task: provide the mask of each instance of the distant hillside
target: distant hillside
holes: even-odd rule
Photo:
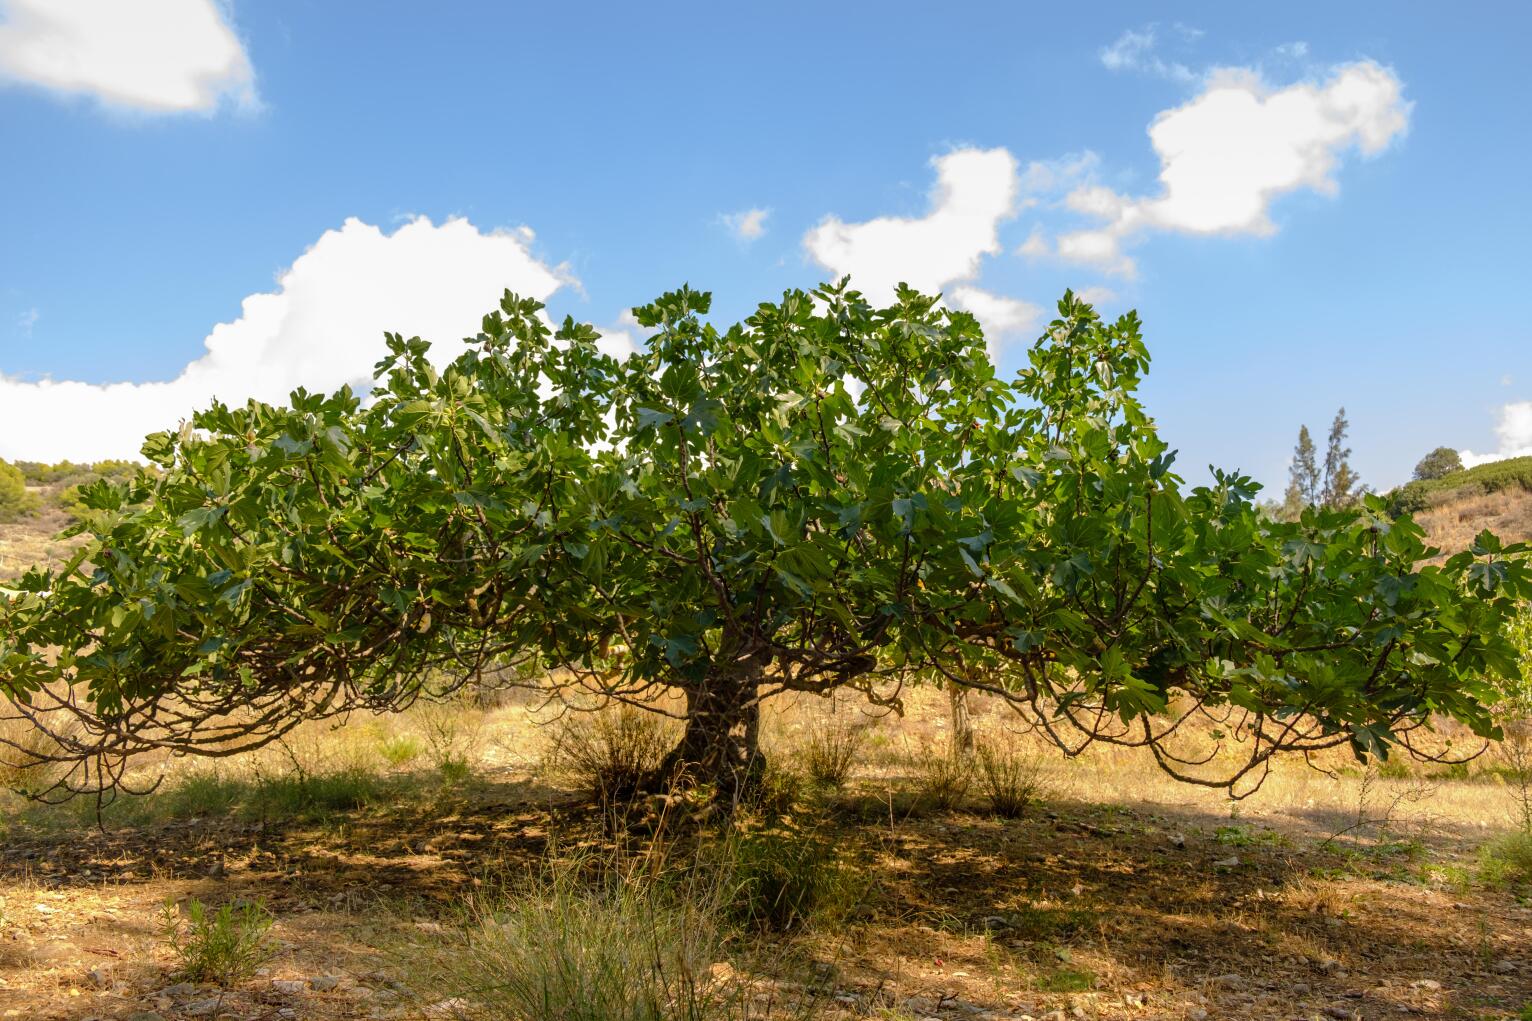
[[[0,522],[0,581],[18,577],[33,565],[53,565],[64,561],[80,540],[57,540],[57,534],[70,524],[71,518],[60,510],[45,507],[33,515],[9,522]]]
[[[1532,540],[1532,456],[1488,463],[1433,480],[1411,482],[1397,488],[1386,496],[1394,513],[1410,512],[1425,529],[1432,543],[1450,553],[1466,548],[1477,533],[1487,528],[1507,542]]]

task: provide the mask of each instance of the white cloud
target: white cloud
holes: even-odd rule
[[[1478,454],[1466,449],[1459,452],[1465,467],[1516,457],[1532,456],[1532,400],[1505,404],[1500,410],[1500,420],[1496,428],[1499,449],[1492,453]]]
[[[213,110],[225,96],[246,107],[258,105],[251,64],[220,3],[210,0],[0,0],[0,77],[67,93],[89,95],[111,105],[164,113]]]
[[[945,297],[952,306],[972,314],[978,319],[984,331],[992,358],[997,356],[1005,339],[1037,330],[1043,321],[1043,310],[1033,303],[995,293],[970,285],[960,285],[952,289]]]
[[[1035,160],[1028,163],[1026,169],[1020,174],[1018,184],[1023,195],[1046,195],[1074,187],[1078,182],[1089,179],[1100,165],[1099,155],[1089,149],[1052,160]]]
[[[1054,250],[1043,228],[1036,225],[1029,234],[1027,238],[1017,249],[1017,253],[1032,259],[1042,258],[1052,255]]]
[[[32,307],[18,317],[17,324],[18,330],[29,337],[32,333],[33,328],[40,317],[40,312],[36,307]]]
[[[1056,250],[1060,258],[1131,276],[1134,261],[1123,253],[1124,243],[1151,229],[1199,234],[1269,234],[1276,231],[1268,210],[1279,195],[1306,188],[1330,196],[1339,190],[1334,175],[1343,154],[1354,147],[1365,156],[1375,156],[1406,131],[1412,104],[1402,98],[1402,84],[1390,70],[1370,61],[1337,67],[1326,82],[1303,82],[1275,91],[1249,69],[1227,69],[1211,73],[1202,92],[1186,104],[1158,114],[1148,133],[1161,163],[1159,195],[1130,197],[1096,185],[1083,185],[1067,198],[1068,208],[1105,222],[1100,226],[1067,233],[1057,239]]]
[[[1090,286],[1081,289],[1077,292],[1078,298],[1095,306],[1114,303],[1119,299],[1117,293],[1111,289],[1103,286]]]
[[[719,216],[720,221],[738,240],[748,243],[758,239],[766,233],[766,222],[771,210],[763,208],[752,208]]]
[[[235,404],[253,398],[280,403],[298,385],[320,392],[369,382],[374,363],[386,353],[382,333],[392,331],[433,341],[433,357],[444,362],[458,355],[460,338],[476,333],[482,315],[497,306],[505,288],[542,301],[570,280],[563,267],[544,264],[531,253],[531,230],[481,232],[465,219],[450,219],[438,225],[422,216],[389,233],[355,219],[325,233],[278,277],[276,290],[245,297],[239,319],[215,326],[205,340],[206,352],[171,381],[98,385],[75,381],[25,381],[0,375],[0,457],[51,461],[135,457],[145,434],[172,427],[216,397]],[[610,346],[620,350],[627,338],[613,337]]]
[[[1099,51],[1100,62],[1111,71],[1138,71],[1186,83],[1194,81],[1197,76],[1184,64],[1163,59],[1155,53],[1157,39],[1155,26],[1151,25],[1142,29],[1125,31],[1112,44]],[[1203,33],[1177,25],[1177,31],[1190,41]]]
[[[976,277],[982,257],[999,253],[998,224],[1015,216],[1018,187],[1016,159],[1004,148],[986,149],[961,149],[932,160],[939,179],[930,196],[930,211],[921,218],[882,217],[859,223],[847,223],[831,215],[806,234],[803,243],[808,254],[836,278],[850,274],[854,286],[874,302],[889,300],[900,281],[927,293],[938,292],[949,283]]]

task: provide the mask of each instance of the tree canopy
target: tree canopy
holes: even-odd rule
[[[1413,479],[1419,481],[1435,480],[1463,470],[1464,466],[1458,451],[1449,447],[1438,447],[1423,457],[1416,465],[1413,474]]]
[[[997,376],[975,317],[902,287],[893,306],[874,308],[846,284],[788,293],[727,330],[708,324],[709,296],[683,287],[634,312],[651,337],[626,360],[602,352],[595,329],[567,320],[555,330],[538,303],[508,295],[451,362],[433,363],[428,343],[391,334],[371,393],[293,394],[288,405],[214,406],[143,446],[153,470],[83,491],[85,546],[63,568],[29,573],[0,605],[0,679],[13,710],[50,732],[54,744],[31,753],[63,762],[59,791],[114,788],[131,753],[153,748],[221,755],[274,739],[304,719],[400,706],[483,676],[667,710],[657,693],[684,695],[686,730],[666,769],[736,789],[753,774],[759,701],[777,692],[852,689],[893,707],[909,679],[936,676],[996,694],[1069,753],[1096,741],[1150,746],[1162,767],[1191,782],[1250,786],[1278,752],[1350,745],[1360,754],[1385,755],[1440,713],[1491,736],[1496,680],[1518,673],[1505,627],[1532,586],[1521,552],[1484,534],[1473,549],[1434,566],[1417,525],[1388,517],[1376,497],[1353,509],[1308,509],[1289,523],[1258,514],[1249,477],[1215,470],[1208,485],[1186,486],[1136,393],[1150,360],[1134,313],[1109,323],[1069,292],[1014,379]],[[1209,719],[1241,757],[1215,776],[1177,743],[1180,730]]]

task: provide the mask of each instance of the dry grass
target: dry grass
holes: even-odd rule
[[[57,566],[67,559],[78,545],[79,539],[58,539],[58,533],[68,525],[69,517],[55,508],[46,508],[36,515],[13,522],[0,523],[0,580],[16,578],[33,566],[50,567]]]
[[[1448,553],[1466,549],[1481,530],[1489,529],[1507,542],[1532,540],[1532,491],[1513,487],[1492,493],[1478,493],[1454,498],[1416,514],[1415,519],[1425,530],[1430,542]]]

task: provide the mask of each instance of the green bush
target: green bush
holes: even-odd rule
[[[180,973],[189,980],[229,985],[250,977],[275,954],[276,945],[268,935],[274,919],[260,903],[226,904],[211,913],[202,902],[194,898],[187,904],[184,918],[172,899],[163,904],[161,923],[162,936],[180,963]]]
[[[1415,480],[1432,480],[1441,478],[1464,469],[1460,455],[1455,449],[1448,447],[1438,447],[1423,457],[1414,470],[1413,476]]]
[[[1386,500],[1390,512],[1395,515],[1419,512],[1453,497],[1482,493],[1489,493],[1518,488],[1532,492],[1532,456],[1492,462],[1435,478],[1415,480],[1400,486],[1387,495]]]
[[[732,832],[721,848],[721,857],[714,865],[723,889],[726,913],[735,921],[751,927],[776,931],[789,931],[842,916],[857,898],[858,884],[855,873],[846,866],[830,840],[790,825]]]
[[[1484,846],[1480,851],[1478,870],[1480,881],[1490,886],[1501,886],[1532,882],[1532,832],[1518,829]]]
[[[379,751],[384,760],[391,766],[402,766],[414,760],[424,753],[425,748],[422,742],[411,734],[385,736],[379,743]]]
[[[36,495],[28,491],[23,473],[13,465],[0,460],[0,522],[8,522],[33,513],[39,506],[40,502]]]

